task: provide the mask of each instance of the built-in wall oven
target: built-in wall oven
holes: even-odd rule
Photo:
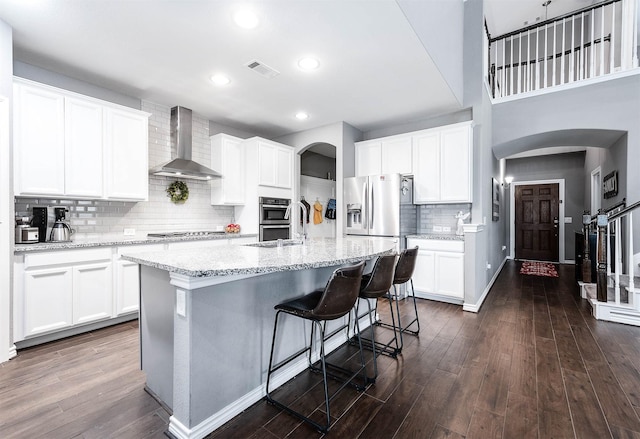
[[[290,203],[290,199],[264,197],[260,197],[259,202],[259,241],[269,241],[281,239],[290,239],[290,219],[285,218],[287,208]]]

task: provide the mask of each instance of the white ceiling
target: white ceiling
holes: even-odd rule
[[[342,121],[364,131],[383,126],[403,123],[457,110],[460,106],[421,43],[395,0],[281,0],[255,1],[252,6],[262,20],[255,30],[242,30],[232,22],[233,12],[241,2],[226,0],[164,0],[0,0],[0,17],[14,29],[14,50],[16,59],[139,98],[170,106],[185,106],[213,121],[267,137],[273,137]],[[265,79],[245,66],[254,58],[281,72],[275,79]],[[297,59],[310,54],[320,59],[321,67],[313,73],[304,73],[296,65]],[[231,78],[231,84],[224,88],[213,86],[208,77],[221,71]],[[310,118],[301,122],[293,116],[300,110],[309,112]]]

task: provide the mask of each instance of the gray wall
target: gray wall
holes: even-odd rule
[[[473,196],[472,215],[473,223],[484,224],[484,230],[474,236],[475,257],[472,262],[476,265],[465,269],[473,271],[472,282],[465,286],[465,303],[475,304],[479,301],[487,286],[506,258],[506,253],[501,248],[506,245],[505,236],[507,222],[506,215],[501,214],[498,222],[491,221],[492,203],[492,178],[501,181],[500,164],[492,152],[493,108],[483,78],[485,77],[483,47],[485,39],[483,0],[467,0],[464,4],[465,15],[464,20],[464,76],[465,80],[464,107],[472,107],[474,124],[473,133],[474,138],[473,161]],[[504,192],[500,198],[504,200]]]
[[[425,119],[409,122],[402,124],[384,127],[364,132],[362,136],[362,140],[368,140],[410,132],[463,122],[472,121],[473,115],[471,108],[466,108],[456,112],[440,115]]]
[[[618,196],[607,199],[601,198],[601,207],[606,209],[622,201],[627,195],[627,182],[628,170],[627,166],[628,144],[627,136],[623,136],[619,141],[609,148],[589,148],[586,153],[584,173],[585,208],[590,208],[591,172],[599,166],[601,167],[601,180],[612,171],[618,171]],[[637,200],[627,200],[627,204],[631,204]]]
[[[565,217],[572,217],[572,224],[565,224],[565,260],[575,260],[574,243],[574,232],[582,230],[581,219],[585,204],[584,178],[585,152],[575,152],[575,153],[530,157],[506,160],[506,174],[514,176],[514,182],[555,179],[565,179],[565,195],[564,199]]]
[[[113,91],[78,79],[69,77],[58,73],[15,60],[14,65],[14,74],[19,77],[31,80],[92,97],[121,105],[137,109],[141,109],[141,100],[137,98]]]
[[[622,195],[614,199],[603,201],[603,207],[613,204],[623,196],[627,197],[627,205],[640,201],[640,173],[626,171],[626,163],[640,164],[640,75],[635,74],[575,88],[494,105],[494,144],[501,144],[521,138],[547,132],[576,129],[596,129],[621,131],[622,137],[615,138],[610,148],[613,156],[605,156],[602,176],[616,167],[625,171],[619,182],[619,190]],[[634,217],[634,249],[640,249],[640,215]],[[590,188],[584,195],[584,200],[590,200]],[[587,162],[590,167],[594,159],[589,155]],[[569,146],[583,146],[574,144]]]

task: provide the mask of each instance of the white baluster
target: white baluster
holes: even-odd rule
[[[569,82],[574,82],[575,66],[575,15],[571,21],[571,54],[569,62]]]
[[[523,67],[522,62],[522,33],[520,32],[518,36],[518,74],[517,76],[518,80],[517,93],[522,93],[522,71]]]
[[[601,9],[601,28],[600,45],[601,43],[600,52],[600,76],[603,76],[605,72],[604,69],[605,65],[604,56],[604,47],[605,43],[604,39],[605,35],[604,35],[605,13],[604,6],[603,6],[599,9]]]
[[[595,44],[594,39],[595,41],[594,33],[595,35],[595,10],[592,9],[590,13],[591,17],[590,40],[590,46],[589,50],[590,56],[590,65],[589,78],[593,78],[595,75],[595,55],[596,51],[594,46]]]
[[[556,36],[557,32],[557,25],[554,21],[553,26],[553,44],[551,56],[552,58],[552,86],[556,86],[556,62],[557,40]]]
[[[563,18],[562,23],[562,39],[561,48],[560,69],[561,73],[560,80],[559,84],[564,84],[565,80],[565,41],[566,31],[565,18]]]
[[[545,25],[544,32],[544,46],[545,44],[544,51],[544,77],[543,88],[547,88],[548,84],[548,29],[548,25]]]
[[[580,43],[579,66],[579,75],[578,79],[580,80],[584,79],[584,73],[585,53],[586,47],[585,49],[584,28],[584,12],[582,12],[581,17],[581,34]]]
[[[615,27],[616,22],[615,18],[616,12],[616,3],[611,3],[611,35],[609,47],[609,74],[614,73],[615,67],[615,45],[616,25]]]
[[[635,295],[634,290],[635,290],[634,271],[634,260],[633,237],[633,225],[632,212],[629,212],[627,216],[627,233],[628,237],[627,241],[628,255],[628,263],[629,285],[629,291],[630,303],[635,299]],[[640,303],[632,302],[636,309],[640,310]]]

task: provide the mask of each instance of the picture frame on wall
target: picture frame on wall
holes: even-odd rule
[[[495,178],[492,178],[492,221],[499,221],[500,207],[500,186],[498,182]]]

